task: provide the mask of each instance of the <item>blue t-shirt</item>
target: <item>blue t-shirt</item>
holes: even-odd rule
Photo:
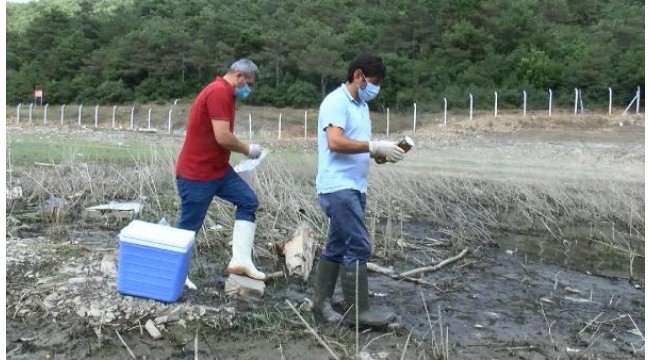
[[[316,181],[317,194],[325,194],[348,189],[357,190],[363,193],[367,193],[367,182],[370,158],[369,153],[348,154],[335,152],[328,150],[326,129],[330,124],[343,129],[343,135],[351,139],[359,141],[369,141],[371,137],[371,126],[368,105],[362,100],[356,101],[347,89],[346,85],[342,84],[341,86],[327,95],[321,104],[319,111],[318,124],[318,171]]]

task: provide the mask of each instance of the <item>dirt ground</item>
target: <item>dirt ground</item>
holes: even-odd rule
[[[644,357],[645,291],[644,256],[633,258],[631,271],[628,257],[579,239],[558,241],[546,233],[521,234],[505,231],[492,234],[492,242],[470,246],[470,252],[458,262],[421,277],[431,285],[418,285],[373,273],[370,282],[373,304],[390,307],[398,314],[397,324],[386,329],[361,330],[357,351],[355,330],[346,326],[316,329],[340,357],[370,359],[557,359],[624,359]],[[263,301],[251,302],[227,297],[223,292],[228,240],[217,235],[218,251],[196,254],[189,274],[200,290],[186,290],[179,302],[171,304],[119,295],[115,290],[116,228],[107,228],[100,223],[83,228],[71,227],[63,239],[30,222],[27,212],[14,214],[7,233],[7,359],[129,359],[328,359],[329,355],[285,304],[286,299],[304,309],[314,291],[298,280],[282,279],[269,282]],[[423,143],[407,165],[413,169],[476,177],[514,178],[534,181],[543,178],[564,181],[623,181],[644,184],[644,128],[632,127],[583,130],[529,130],[503,134],[445,135]],[[403,238],[408,240],[400,260],[373,258],[376,263],[403,271],[431,263],[431,258],[446,258],[457,253],[444,232],[422,219],[403,224]],[[156,322],[164,337],[154,341],[142,328],[149,319]],[[102,132],[91,135],[121,141],[135,135]],[[276,266],[268,260],[261,260],[262,268],[269,271]],[[341,294],[337,288],[335,304],[340,309]],[[303,310],[301,314],[313,325],[309,311]],[[530,169],[531,157],[538,166]]]

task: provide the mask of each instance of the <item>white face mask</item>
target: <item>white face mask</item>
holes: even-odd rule
[[[363,78],[366,83],[366,86],[364,90],[360,87],[358,88],[358,92],[359,96],[362,100],[367,102],[368,101],[373,100],[378,95],[381,87],[370,82],[366,79],[364,74],[362,74]]]

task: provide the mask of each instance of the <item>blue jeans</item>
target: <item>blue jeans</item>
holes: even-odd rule
[[[255,222],[255,213],[259,205],[258,199],[256,195],[246,182],[230,167],[225,177],[216,180],[202,181],[190,180],[177,175],[176,179],[179,196],[181,200],[181,214],[176,226],[177,228],[194,231],[198,231],[202,225],[212,199],[216,196],[230,202],[236,206],[236,210],[235,219]]]
[[[365,264],[371,256],[372,246],[369,235],[364,222],[364,215],[366,204],[366,195],[356,190],[342,190],[336,192],[319,195],[320,206],[324,210],[330,221],[328,240],[327,244],[321,256],[321,260],[341,264],[346,267],[355,267],[358,259],[360,265]]]

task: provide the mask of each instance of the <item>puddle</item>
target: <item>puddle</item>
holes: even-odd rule
[[[565,231],[564,235],[565,241],[555,239],[549,233],[539,234],[525,234],[509,232],[504,232],[493,234],[492,238],[501,248],[504,254],[515,254],[527,261],[539,261],[564,267],[573,270],[595,275],[630,279],[630,256],[622,250],[613,248],[613,245],[621,249],[627,249],[627,243],[636,249],[637,254],[645,255],[645,247],[644,240],[637,237],[629,237],[625,239],[618,239],[623,245],[602,244],[595,241],[590,241],[592,230],[588,228],[573,228]],[[404,224],[403,228],[408,238],[419,239],[433,238],[437,240],[446,236],[435,230],[428,224]],[[645,276],[645,258],[641,256],[636,256],[633,263],[633,271],[634,279],[644,282]]]
[[[519,253],[520,257],[527,256],[529,261],[541,261],[562,266],[574,270],[601,276],[624,278],[630,279],[630,259],[628,255],[607,245],[597,243],[580,236],[581,230],[573,230],[566,236],[566,240],[562,241],[546,236],[522,234],[505,233],[495,236],[495,241],[510,253]],[[643,256],[636,256],[632,265],[634,279],[644,281],[645,275],[645,260]],[[644,254],[644,245],[639,239],[627,239],[630,243],[638,249],[637,253]]]

